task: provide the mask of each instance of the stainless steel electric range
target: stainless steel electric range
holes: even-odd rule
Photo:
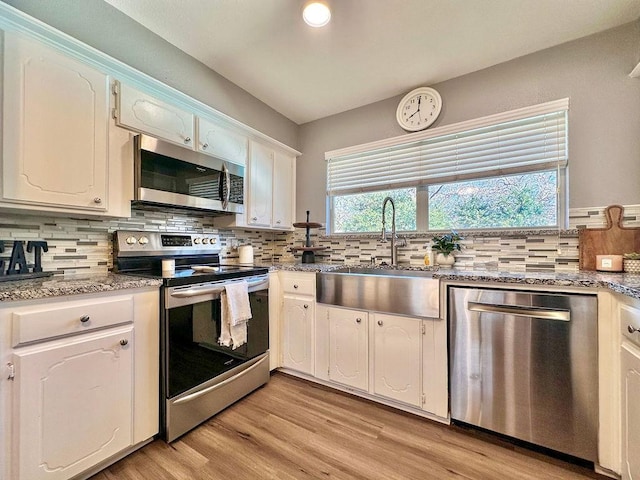
[[[114,242],[114,268],[117,272],[162,278],[160,314],[161,383],[160,388],[161,434],[166,441],[172,441],[265,383],[269,380],[269,351],[268,268],[248,266],[220,266],[220,244],[218,236],[205,234],[116,231]],[[252,317],[248,322],[246,343],[234,349],[219,344],[221,325],[221,306],[220,295],[229,283],[247,281]]]

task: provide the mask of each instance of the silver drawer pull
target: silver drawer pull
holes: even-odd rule
[[[88,315],[84,315],[80,317],[81,324],[82,323],[86,323],[90,320],[90,316]]]
[[[128,344],[128,340],[126,339],[121,339],[123,340],[119,340],[121,341],[119,342],[121,346],[126,346]]]
[[[308,304],[304,304],[304,309],[308,309],[309,307],[309,305]]]
[[[629,325],[627,327],[628,332],[631,334],[635,333],[640,331],[640,329],[633,327],[635,326]]]
[[[362,319],[360,318],[356,318],[356,323],[361,323]]]
[[[488,313],[499,313],[509,315],[528,317],[532,317],[541,319],[565,321],[570,321],[570,314],[568,310],[561,310],[546,308],[541,308],[512,305],[488,304],[476,302],[468,302],[467,307],[469,311]]]
[[[378,320],[377,323],[379,326],[383,326],[383,322],[382,320]]]

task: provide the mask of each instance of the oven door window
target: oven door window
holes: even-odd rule
[[[247,360],[263,353],[268,349],[268,292],[257,292],[250,294],[252,316],[247,325],[247,343],[235,349],[219,345],[221,324],[220,301],[215,300],[188,305],[167,310],[168,376],[168,399],[181,394],[239,365]]]

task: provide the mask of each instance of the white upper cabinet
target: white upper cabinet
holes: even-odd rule
[[[292,228],[295,208],[295,176],[296,160],[295,156],[276,151],[274,158],[273,189],[272,208],[272,224],[274,228],[288,229]]]
[[[246,215],[248,225],[270,227],[272,218],[272,210],[273,169],[275,152],[271,149],[257,142],[251,142],[248,182],[248,207]]]
[[[3,158],[2,197],[4,201],[39,205],[65,207],[104,212],[108,209],[107,176],[109,133],[109,79],[108,75],[41,43],[17,34],[7,32],[5,36],[4,61]]]
[[[196,147],[198,151],[210,155],[241,165],[245,165],[247,161],[248,149],[248,137],[232,131],[204,118],[198,116],[198,137]]]
[[[140,91],[126,84],[116,83],[117,103],[116,121],[119,126],[150,135],[192,149],[194,144],[194,133],[195,115],[176,106],[161,100],[145,92]]]

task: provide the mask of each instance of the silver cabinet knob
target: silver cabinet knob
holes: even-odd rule
[[[257,217],[252,217],[252,221],[257,221]]]
[[[304,307],[306,309],[308,309],[309,305],[307,304],[305,304]]]
[[[379,320],[378,319],[377,323],[380,327],[381,326],[383,325],[383,321]]]
[[[277,219],[276,224],[281,224],[281,222],[282,221],[278,220]]]
[[[202,149],[207,149],[209,145],[206,143],[205,142],[202,146]]]
[[[82,323],[86,323],[90,320],[90,316],[88,315],[84,315],[80,317],[81,324]]]
[[[191,142],[191,138],[189,137],[185,137],[184,142],[185,143],[189,143]]]
[[[128,340],[126,339],[121,339],[123,340],[119,340],[121,341],[119,342],[121,346],[126,346],[128,344]]]
[[[294,289],[298,289],[298,285],[296,284],[293,285]]]
[[[640,329],[633,327],[635,326],[629,325],[628,325],[627,329],[629,333],[634,334],[632,333],[639,332],[640,330]]]
[[[361,323],[362,319],[360,318],[356,318],[356,323]]]
[[[102,202],[102,199],[100,197],[96,197],[93,199],[94,203],[99,204],[103,203]]]

